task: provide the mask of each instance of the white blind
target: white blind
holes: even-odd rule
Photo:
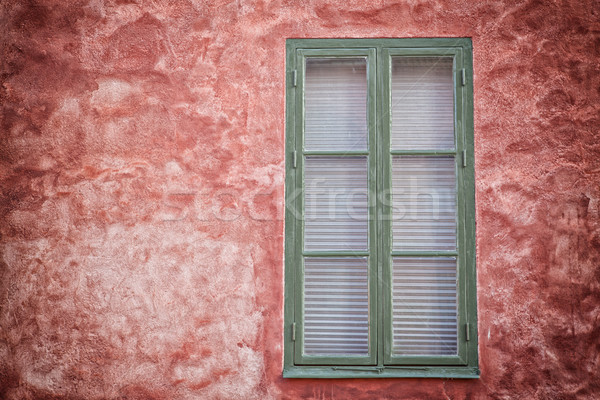
[[[392,287],[393,319],[392,323],[393,333],[393,354],[398,355],[457,355],[457,285],[456,258],[413,258],[393,257],[393,282]]]
[[[453,79],[453,59],[449,57],[392,57],[392,80],[391,84],[392,104],[391,110],[392,114],[391,139],[392,149],[454,149],[454,102]]]
[[[308,251],[329,250],[366,250],[368,246],[368,208],[367,185],[367,157],[320,157],[307,156],[305,160],[305,191],[304,249]]]
[[[392,257],[392,353],[397,356],[426,355],[457,355],[457,265],[455,257]],[[436,251],[456,249],[457,212],[455,160],[454,156],[392,156],[392,249],[396,251]],[[454,100],[453,59],[449,57],[392,57],[391,105],[391,150],[429,150],[454,149]]]
[[[392,224],[393,250],[427,251],[444,250],[454,250],[456,246],[456,183],[454,157],[426,156],[393,156],[392,161],[392,197],[393,217]]]
[[[304,94],[305,104],[305,150],[363,150],[367,148],[367,70],[365,58],[307,58],[306,65]]]
[[[306,257],[304,263],[304,353],[308,355],[368,355],[369,318],[368,309],[368,277],[367,258],[322,258]]]
[[[314,255],[304,257],[303,305],[304,333],[303,353],[307,355],[360,356],[369,354],[369,326],[368,257],[327,257]],[[415,257],[397,256],[392,260],[392,354],[397,355],[450,355],[457,353],[457,310],[456,259],[452,257]],[[329,251],[368,250],[368,156],[306,155],[304,159],[304,208],[303,241],[304,251]],[[392,251],[435,251],[456,249],[457,212],[455,156],[392,156]],[[307,58],[304,86],[304,149],[328,151],[367,150],[367,71],[365,58]],[[391,148],[399,150],[425,150],[454,149],[454,112],[453,59],[448,57],[394,57],[392,61],[392,105]]]

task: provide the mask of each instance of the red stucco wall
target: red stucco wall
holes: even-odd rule
[[[11,0],[0,2],[1,84],[0,207],[0,399],[367,399],[600,399],[600,4],[597,0],[517,1],[269,1],[48,1]],[[474,46],[479,329],[481,380],[286,380],[282,379],[284,115],[284,39],[292,37],[472,37]]]

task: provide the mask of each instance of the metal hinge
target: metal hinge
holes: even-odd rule
[[[470,324],[466,323],[468,324],[465,324],[465,339],[466,341],[470,341]]]
[[[462,86],[465,86],[467,82],[466,71],[464,68],[462,69],[461,70],[461,82]]]
[[[293,151],[292,154],[292,162],[293,168],[296,168],[297,166],[297,151]]]
[[[462,152],[462,165],[463,167],[467,167],[467,152],[468,151],[464,150]]]
[[[292,86],[295,87],[297,86],[297,70],[293,70],[292,73]]]
[[[292,323],[292,330],[291,335],[292,341],[296,341],[296,323],[294,323],[296,322]]]

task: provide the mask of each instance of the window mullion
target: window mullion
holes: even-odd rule
[[[385,155],[385,151],[387,140],[387,124],[389,116],[386,111],[387,79],[385,52],[382,46],[378,46],[376,55],[377,65],[376,93],[378,94],[376,104],[375,145],[375,157],[377,177],[376,201],[377,209],[377,269],[378,276],[377,295],[377,325],[378,329],[377,342],[377,354],[378,366],[382,367],[384,362],[386,331],[386,306],[388,287],[386,283],[387,279],[386,266],[388,262],[388,249],[389,227],[385,225],[389,223],[387,204],[384,200],[384,196],[388,193],[387,186],[387,161]]]
[[[383,326],[381,294],[382,290],[381,268],[382,250],[381,237],[382,231],[380,213],[379,194],[381,189],[380,156],[381,151],[379,134],[381,119],[379,113],[381,109],[380,104],[381,99],[380,92],[380,55],[381,47],[371,48],[369,70],[369,130],[370,171],[371,179],[369,187],[371,209],[370,222],[371,226],[370,239],[371,262],[370,280],[371,300],[373,304],[371,308],[371,323],[374,364],[382,365],[382,350]]]
[[[369,49],[368,66],[368,123],[369,145],[369,236],[369,242],[370,261],[369,265],[370,317],[370,325],[371,365],[376,364],[378,359],[378,347],[379,325],[378,311],[379,303],[379,290],[378,286],[380,281],[378,268],[380,252],[378,250],[379,243],[377,213],[378,212],[376,195],[378,186],[377,163],[377,123],[378,119],[377,110],[377,53],[375,48]]]
[[[381,232],[380,239],[380,260],[382,273],[380,299],[383,331],[380,336],[380,359],[382,364],[387,364],[392,344],[392,325],[391,256],[391,245],[392,241],[391,232],[392,209],[391,204],[391,171],[390,140],[391,115],[390,110],[391,91],[390,87],[391,81],[390,49],[383,48],[379,59],[380,75],[379,81],[380,89],[380,135],[378,152],[380,169],[380,186],[379,199],[381,210],[380,228]]]

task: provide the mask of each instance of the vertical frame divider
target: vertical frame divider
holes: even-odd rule
[[[383,355],[383,363],[387,365],[390,361],[393,343],[392,322],[392,276],[391,267],[392,259],[391,255],[392,237],[391,231],[392,217],[391,174],[390,138],[391,120],[391,58],[389,49],[383,47],[382,51],[381,68],[381,108],[380,112],[381,126],[381,132],[380,148],[382,171],[380,198],[382,199],[381,240],[382,280],[382,292],[381,301],[382,305],[383,335],[381,350]]]
[[[378,345],[381,331],[379,306],[381,293],[379,285],[381,280],[379,266],[381,254],[379,240],[379,212],[378,197],[379,190],[378,163],[379,159],[378,154],[379,150],[378,139],[378,103],[379,99],[378,92],[378,48],[370,48],[368,60],[368,112],[369,158],[368,162],[369,174],[369,250],[370,254],[369,261],[369,282],[370,342],[371,364],[378,364],[380,348]]]

